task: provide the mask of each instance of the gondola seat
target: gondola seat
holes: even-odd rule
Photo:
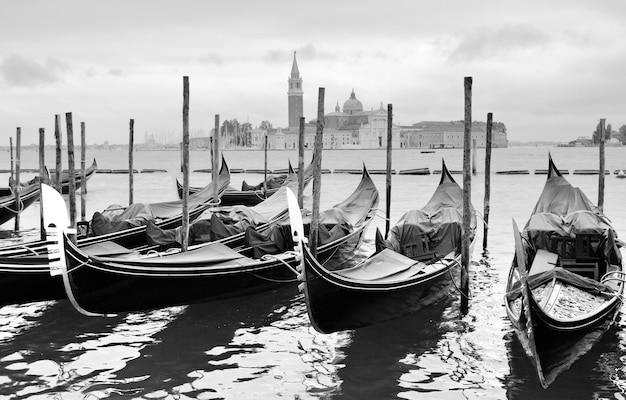
[[[435,251],[430,248],[430,241],[429,237],[427,233],[414,234],[414,241],[410,243],[402,243],[402,254],[414,260],[425,262],[435,259],[436,255]]]

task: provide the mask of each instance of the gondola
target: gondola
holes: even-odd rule
[[[39,185],[39,179],[34,179],[25,186],[21,186],[18,190],[19,196],[19,201],[14,191],[10,190],[6,194],[0,198],[0,225],[14,218],[17,213],[21,213],[23,211],[37,200],[40,198]]]
[[[61,182],[62,194],[69,194],[69,170],[63,170],[61,176]],[[87,181],[98,171],[98,166],[95,158],[94,158],[91,165],[85,169],[85,180]],[[80,170],[75,170],[74,174],[75,186],[75,190],[79,190],[82,185],[82,179]],[[56,182],[56,173],[51,173],[50,182]]]
[[[218,240],[191,246],[184,253],[177,249],[172,251],[143,253],[127,252],[121,246],[117,246],[117,256],[111,247],[108,255],[102,256],[87,253],[74,244],[66,232],[60,236],[62,259],[61,273],[68,297],[77,310],[87,315],[133,311],[233,297],[269,289],[278,285],[297,281],[293,267],[296,263],[296,255],[292,250],[268,255],[262,244],[255,248],[246,241],[251,229],[247,229],[244,233]],[[330,209],[321,219],[333,220],[320,242],[320,257],[329,259],[353,253],[378,204],[378,193],[369,175],[364,171],[361,183],[349,198]],[[277,239],[282,238],[292,245],[290,236],[284,232],[289,226],[287,217],[284,225],[275,224],[275,230],[264,232],[269,244]],[[267,201],[282,193],[286,194],[286,186]]]
[[[48,239],[29,242],[0,247],[0,305],[29,301],[65,298],[65,292],[61,281],[50,276]],[[106,250],[115,252],[116,246],[123,246],[129,251],[149,248],[147,232],[147,219],[136,220],[131,218],[133,210],[150,210],[154,226],[163,229],[174,229],[182,224],[182,200],[131,206],[128,212],[117,217],[114,229],[104,229],[98,226],[94,232],[94,222],[99,221],[105,225],[108,218],[97,213],[87,225],[79,224],[79,230],[83,232],[78,235],[76,242],[79,248],[98,248],[99,253]],[[223,162],[218,181],[212,182],[197,194],[190,196],[189,203],[190,220],[194,220],[210,207],[218,203],[214,199],[213,186],[218,184],[218,196],[220,196],[228,185],[230,180],[230,175],[227,164]],[[45,211],[46,203],[44,198],[44,220],[53,219],[57,210]],[[39,195],[39,184],[37,184],[37,195]]]
[[[619,312],[626,274],[622,261],[621,244],[608,219],[586,196],[580,189],[572,186],[561,174],[549,156],[548,178],[530,218],[521,233],[513,220],[515,255],[509,274],[505,302],[507,315],[524,349],[535,368],[540,383],[545,389],[578,358],[587,352],[613,322]]]
[[[279,188],[298,178],[290,162],[289,163],[288,171],[284,174],[275,174],[267,176],[267,188],[264,188],[264,181],[256,185],[250,185],[243,181],[241,191],[231,186],[227,188],[221,198],[220,205],[225,206],[237,205],[252,206],[258,204],[278,191]],[[305,181],[309,181],[312,176],[313,162],[304,170]],[[178,179],[176,180],[178,196],[182,199],[183,190],[183,186]],[[189,194],[195,193],[202,188],[195,187],[189,187]]]
[[[388,241],[377,230],[376,253],[355,265],[322,262],[311,254],[307,246],[301,246],[303,255],[301,264],[304,295],[311,324],[318,332],[327,333],[358,328],[402,317],[440,300],[449,294],[460,269],[463,216],[463,192],[443,163],[442,174],[439,184],[428,203],[421,209],[407,212],[391,230]],[[470,207],[471,213],[470,236],[475,239],[476,219],[474,209]]]

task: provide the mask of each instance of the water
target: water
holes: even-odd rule
[[[0,398],[63,399],[135,398],[158,399],[246,399],[250,398],[323,399],[491,399],[585,399],[626,399],[626,322],[621,320],[587,353],[546,390],[542,389],[507,319],[503,305],[506,279],[513,252],[511,218],[524,225],[545,182],[545,175],[533,175],[534,169],[546,169],[549,150],[560,169],[598,169],[598,148],[525,148],[494,149],[492,171],[528,169],[531,175],[492,175],[489,251],[475,248],[471,269],[471,298],[469,314],[459,314],[459,296],[455,293],[441,303],[406,318],[363,329],[327,335],[318,334],[310,327],[303,298],[295,286],[235,299],[100,318],[86,318],[77,313],[67,301],[33,303],[0,307]],[[135,152],[135,168],[166,168],[169,173],[135,174],[135,201],[169,200],[176,197],[174,180],[179,167],[178,152]],[[392,221],[396,221],[406,210],[424,205],[438,183],[439,176],[393,176]],[[128,201],[128,178],[123,175],[96,174],[89,182],[86,215],[113,203],[124,204]],[[394,152],[393,169],[425,168],[439,169],[442,157],[453,171],[462,167],[462,150],[439,150],[433,154],[404,150]],[[324,151],[323,168],[360,168],[364,161],[369,169],[385,169],[385,151]],[[622,240],[626,235],[626,181],[606,176],[605,210]],[[322,175],[322,209],[343,200],[358,185],[359,175]],[[262,151],[231,152],[224,154],[232,168],[264,168]],[[100,151],[87,153],[88,164],[95,155],[101,168],[127,168],[126,151]],[[478,149],[479,173],[472,179],[472,199],[477,209],[482,212],[484,193],[484,151]],[[22,237],[3,240],[22,240],[37,236],[38,204],[22,213]],[[598,176],[569,175],[567,180],[583,189],[590,199],[597,200]],[[626,148],[607,148],[607,170],[626,168]],[[286,168],[288,159],[297,164],[297,153],[276,151],[269,154],[269,169]],[[368,255],[373,249],[374,228],[384,229],[384,219],[376,218],[368,230],[361,252]],[[192,152],[191,169],[210,167],[208,152]],[[232,174],[233,187],[262,180],[261,174]],[[26,151],[22,157],[22,168],[37,168],[37,153]],[[381,194],[380,215],[384,215],[385,176],[373,176]],[[191,183],[199,186],[210,181],[210,174],[193,173]],[[7,182],[8,174],[0,174],[0,182]],[[12,229],[12,221],[1,228]],[[482,242],[481,227],[477,244]]]

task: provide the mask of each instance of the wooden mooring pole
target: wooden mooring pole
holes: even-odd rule
[[[9,137],[10,151],[10,183],[11,189],[15,190],[14,183],[15,181],[14,156],[13,138]]]
[[[390,226],[391,198],[391,190],[392,178],[391,174],[392,166],[392,121],[393,117],[392,108],[392,104],[388,104],[387,139],[386,164],[386,210],[385,239],[387,239],[389,234]]]
[[[305,124],[305,118],[300,116],[299,125],[298,153],[298,203],[300,208],[303,209],[303,201],[304,179],[304,158]]]
[[[68,159],[68,174],[69,182],[68,189],[70,213],[70,223],[71,227],[76,227],[76,205],[75,166],[74,149],[73,130],[72,113],[67,111],[66,116],[67,143]],[[60,176],[60,171],[58,173]]]
[[[58,192],[62,194],[62,180],[61,176],[62,168],[62,144],[61,119],[61,115],[57,114],[55,117],[55,149],[56,153],[55,166],[55,187]]]
[[[41,186],[43,183],[47,183],[47,175],[45,169],[45,132],[44,128],[39,128],[39,174],[40,178],[39,182],[39,186],[40,194],[42,191]],[[46,235],[44,221],[44,212],[42,203],[42,199],[40,196],[40,239],[45,241]]]
[[[598,206],[599,210],[603,212],[604,199],[605,177],[605,120],[603,117],[600,121],[600,128],[599,159],[599,183]]]
[[[469,252],[470,248],[470,233],[471,213],[470,209],[471,195],[471,167],[470,162],[471,150],[472,100],[472,77],[464,77],[465,108],[464,143],[463,164],[463,218],[462,241],[462,257],[461,280],[461,310],[464,314],[468,311],[469,303],[469,272],[470,256]]]
[[[483,249],[486,249],[488,244],[488,227],[490,207],[490,181],[491,161],[492,139],[492,126],[493,114],[488,112],[487,116],[485,162],[485,182],[484,205],[484,222],[483,245]]]
[[[219,154],[219,134],[220,118],[219,114],[215,114],[215,133],[213,138],[212,165],[212,169],[213,195],[213,202],[218,204],[219,200],[218,196],[219,192],[218,182],[219,178],[219,168],[218,166],[220,157]]]
[[[476,152],[477,146],[477,142],[475,138],[473,138],[472,141],[472,154],[471,152],[472,158],[472,175],[476,175],[477,173],[477,150]]]
[[[183,193],[182,232],[182,239],[181,248],[182,252],[187,251],[188,246],[189,228],[189,211],[188,207],[189,195],[189,76],[183,76],[183,116],[182,161],[183,183]]]
[[[312,214],[309,238],[310,244],[310,249],[313,256],[317,256],[317,251],[319,224],[319,213],[321,189],[321,176],[322,156],[323,140],[324,118],[324,106],[325,88],[319,88],[318,93],[318,103],[317,118],[316,133],[314,145],[314,156],[313,191],[313,197]]]
[[[267,199],[267,174],[268,154],[268,138],[267,134],[265,134],[264,139],[264,174],[263,197]]]
[[[129,124],[129,146],[128,150],[129,170],[129,205],[134,204],[134,162],[133,158],[134,142],[134,119],[130,119]]]
[[[21,128],[17,127],[16,133],[15,164],[15,192],[15,207],[16,209],[14,231],[19,231],[20,219],[20,214],[22,210],[22,205],[21,203],[19,185],[20,187],[21,151]]]
[[[87,182],[85,169],[86,159],[85,161],[86,155],[85,130],[85,122],[81,122],[81,180],[80,178],[81,186],[80,194],[81,200],[81,221],[85,221],[86,213],[86,204]]]

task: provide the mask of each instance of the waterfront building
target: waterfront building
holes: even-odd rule
[[[401,146],[405,148],[463,148],[464,144],[464,136],[465,126],[464,121],[424,121],[408,126],[404,126],[400,127]],[[501,147],[508,147],[508,140],[505,126],[501,123],[494,123],[492,126],[492,147],[496,148]],[[477,147],[484,148],[486,145],[486,122],[476,121],[472,121],[471,134],[472,140],[476,140]]]

